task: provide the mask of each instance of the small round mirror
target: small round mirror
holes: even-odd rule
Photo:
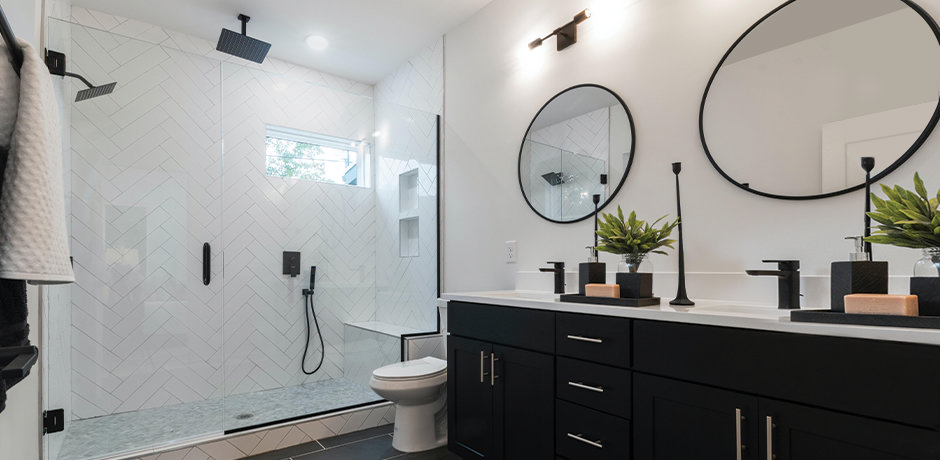
[[[722,58],[710,79],[702,101],[700,120],[701,140],[711,163],[730,182],[753,193],[774,198],[804,199],[828,197],[858,189],[864,184],[865,172],[860,165],[860,157],[875,157],[874,182],[889,174],[917,150],[937,123],[940,82],[940,35],[932,18],[909,0],[790,0],[761,19],[741,36]]]
[[[632,164],[635,141],[635,133],[632,117],[623,100],[607,88],[592,84],[583,84],[566,89],[549,100],[538,112],[526,131],[520,151],[518,170],[520,186],[524,197],[531,208],[540,216],[552,222],[563,223],[576,222],[590,217],[594,211],[593,195],[599,195],[598,209],[603,208],[622,186]]]

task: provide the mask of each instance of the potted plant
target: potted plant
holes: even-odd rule
[[[881,184],[882,190],[887,198],[883,200],[872,192],[871,199],[876,209],[867,215],[878,224],[872,236],[865,238],[868,242],[923,250],[923,258],[916,263],[911,283],[911,294],[918,295],[921,314],[931,316],[940,315],[940,212],[937,207],[940,203],[940,189],[935,196],[929,196],[919,174],[914,174],[914,191],[910,191],[896,185],[892,188]]]
[[[655,226],[667,216],[662,217],[651,223],[637,219],[633,210],[626,220],[622,210],[618,205],[617,214],[601,213],[602,219],[598,219],[598,234],[600,244],[595,248],[599,251],[622,255],[622,260],[618,268],[617,283],[621,285],[621,297],[638,298],[647,298],[652,296],[652,273],[638,273],[639,265],[649,253],[667,254],[661,248],[666,247],[673,248],[672,244],[675,240],[667,238],[678,224],[678,219],[672,222],[665,222],[659,229]]]

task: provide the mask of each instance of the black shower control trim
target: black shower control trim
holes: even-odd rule
[[[282,274],[294,277],[298,276],[300,272],[300,252],[288,251],[283,251]]]

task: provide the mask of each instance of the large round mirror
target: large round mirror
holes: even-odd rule
[[[540,216],[553,222],[564,223],[576,222],[592,216],[594,210],[593,195],[599,195],[598,209],[602,208],[619,190],[625,179],[632,163],[635,140],[633,120],[623,100],[609,89],[593,84],[583,84],[566,89],[549,100],[538,112],[526,131],[520,151],[518,168],[520,187],[529,206]]]
[[[897,167],[923,143],[937,122],[940,85],[940,33],[934,20],[914,3],[904,0],[791,0],[778,7],[745,32],[722,58],[712,76],[703,97],[699,121],[702,143],[711,162],[726,179],[753,193],[776,198],[795,199],[824,198],[857,189],[864,184],[865,171],[860,166],[860,157],[875,157],[874,180],[879,180]]]

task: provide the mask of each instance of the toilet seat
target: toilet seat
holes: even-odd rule
[[[426,357],[421,359],[395,363],[381,367],[373,372],[373,378],[377,380],[388,381],[408,381],[428,379],[446,374],[446,361],[432,357]]]

